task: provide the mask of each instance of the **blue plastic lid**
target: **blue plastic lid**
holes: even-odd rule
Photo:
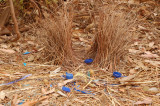
[[[113,72],[113,76],[117,78],[122,77],[122,74],[119,72]]]
[[[63,91],[70,92],[70,88],[63,86],[62,89]]]
[[[84,62],[88,64],[88,63],[92,63],[93,61],[93,59],[86,59]]]
[[[73,79],[73,74],[69,73],[66,72],[66,79]]]

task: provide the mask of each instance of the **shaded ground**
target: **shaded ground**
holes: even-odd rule
[[[124,59],[119,67],[118,73],[119,71],[124,76],[128,76],[126,81],[125,77],[115,79],[112,74],[114,73],[109,70],[97,68],[91,65],[87,65],[82,62],[78,67],[66,67],[50,65],[47,63],[39,63],[37,62],[40,57],[39,53],[43,47],[39,45],[36,41],[36,36],[42,32],[35,30],[34,24],[29,27],[33,27],[28,32],[24,32],[22,38],[17,43],[1,44],[0,45],[0,104],[6,106],[11,105],[16,105],[20,103],[26,106],[31,105],[45,106],[49,105],[53,106],[54,105],[101,105],[113,106],[112,105],[118,106],[119,105],[123,106],[127,105],[146,104],[156,106],[160,105],[160,61],[160,25],[159,12],[158,5],[160,4],[150,1],[146,2],[133,4],[126,3],[124,2],[119,4],[117,7],[123,11],[129,11],[131,8],[133,13],[137,14],[137,25],[130,31],[134,32],[134,41]],[[85,53],[91,46],[93,39],[92,31],[94,31],[92,24],[89,20],[88,15],[86,16],[82,15],[82,19],[78,19],[75,23],[77,25],[74,29],[73,38],[73,49],[81,54],[83,59],[86,59],[83,56]],[[67,71],[73,74],[75,78],[75,81],[71,81],[64,86],[71,88],[71,92],[68,93],[60,89],[58,86],[67,80],[61,76],[66,74]],[[32,74],[32,75],[21,81],[8,85],[1,85],[4,83],[10,82],[20,78],[28,74]],[[89,94],[84,94],[84,92],[79,92],[74,90],[74,88],[87,92]],[[80,7],[80,12],[85,13],[86,9]],[[63,67],[56,73],[52,72],[59,67]],[[92,83],[86,76],[89,76],[93,79]],[[22,54],[27,51],[32,53],[25,55]],[[81,73],[86,75],[84,77]],[[89,25],[92,27],[87,27]]]

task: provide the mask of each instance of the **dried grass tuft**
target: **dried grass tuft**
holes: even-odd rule
[[[102,67],[106,67],[106,66],[114,68],[116,68],[116,66],[120,61],[120,60],[125,54],[130,42],[131,42],[131,34],[129,33],[129,29],[132,27],[131,22],[128,22],[126,18],[127,17],[125,14],[116,12],[114,9],[114,7],[103,7],[99,12],[99,16],[97,20],[95,20],[95,23],[97,23],[97,30],[95,36],[95,40],[93,45],[89,53],[92,58],[94,58],[94,63],[99,66]]]
[[[41,24],[41,33],[39,37],[40,43],[42,43],[45,48],[41,51],[41,60],[43,60],[43,62],[50,62],[53,64],[59,65],[62,64],[74,64],[76,60],[72,49],[72,41],[71,43],[72,30],[73,14],[71,5],[65,4],[64,4],[61,10],[60,9],[56,16],[51,19],[45,19]]]

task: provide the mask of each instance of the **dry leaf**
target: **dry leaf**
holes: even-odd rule
[[[29,62],[33,61],[34,60],[34,56],[32,55],[30,55],[27,60]]]
[[[18,100],[17,99],[18,95],[16,94],[15,93],[14,99],[12,101],[12,106],[16,106]]]
[[[8,48],[8,46],[4,44],[2,44],[0,45],[2,48],[6,48],[4,49]]]
[[[15,53],[15,51],[11,49],[0,49],[1,52],[2,50],[2,52],[11,54]]]
[[[147,68],[142,62],[135,60],[135,62],[138,66],[139,67],[145,70],[148,70],[148,66]]]
[[[63,92],[59,91],[56,92],[65,97],[67,97]]]
[[[39,106],[49,106],[49,101],[47,100],[43,101],[42,102]]]
[[[61,67],[59,67],[53,71],[50,72],[50,75],[55,75],[53,74],[57,73],[61,71]]]
[[[148,63],[149,63],[154,66],[156,66],[156,67],[160,65],[160,61],[156,61],[148,60],[143,60]]]
[[[46,94],[50,94],[54,92],[55,92],[55,88],[52,89],[44,93],[44,94],[48,95]]]
[[[44,100],[48,98],[48,96],[45,96],[38,99],[39,100],[34,100],[28,101],[21,105],[22,106],[33,106],[37,103],[39,103],[39,102]]]
[[[129,73],[131,74],[135,74],[136,72],[136,70],[134,69],[130,69]]]
[[[141,52],[139,50],[131,49],[129,49],[130,54],[131,53],[136,53],[134,54]]]
[[[118,80],[121,82],[125,82],[129,81],[134,78],[135,78],[136,74],[132,75],[130,75],[126,77],[124,77]]]
[[[32,101],[28,101],[21,105],[22,106],[33,106],[38,102],[33,100]]]
[[[159,91],[159,89],[155,87],[151,87],[153,88],[149,88],[148,91],[154,93],[158,93]]]
[[[0,99],[4,100],[2,99],[4,99],[6,95],[4,91],[1,91],[0,94]]]
[[[137,101],[135,104],[134,102],[135,105],[146,104],[151,104],[152,103],[152,99],[148,97],[149,98],[146,98],[142,101]]]
[[[47,91],[45,90],[47,89],[42,88],[41,91],[44,95]]]
[[[155,58],[160,57],[156,54],[152,54],[151,52],[147,51],[145,52],[146,54],[141,55],[142,57],[147,58]]]
[[[150,42],[149,44],[149,48],[150,46],[152,48],[154,44],[154,42]]]
[[[58,82],[58,87],[61,89],[62,86],[65,85],[70,82],[74,81],[74,79],[71,79],[67,80],[63,81],[65,82],[59,83]]]

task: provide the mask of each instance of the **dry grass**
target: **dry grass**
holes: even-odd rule
[[[64,4],[55,17],[51,19],[45,19],[41,24],[41,32],[42,32],[39,37],[40,39],[40,43],[43,43],[43,46],[46,47],[42,50],[41,54],[43,62],[50,62],[53,64],[70,64],[77,63],[74,61],[76,61],[72,48],[71,35],[72,37],[72,30],[73,14],[71,5],[67,4]]]
[[[131,39],[131,36],[129,32],[129,28],[131,27],[131,21],[129,25],[129,23],[126,18],[127,16],[122,13],[118,13],[114,11],[114,7],[103,7],[99,12],[99,16],[97,20],[95,20],[95,23],[97,23],[97,30],[95,36],[95,41],[92,47],[90,52],[90,56],[94,58],[94,63],[101,67],[112,66],[112,68],[115,68],[117,64],[120,60],[125,54],[129,43],[130,43]]]

